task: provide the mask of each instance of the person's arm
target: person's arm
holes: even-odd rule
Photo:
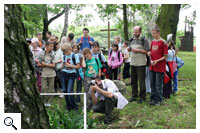
[[[124,58],[123,59],[125,60],[129,58],[129,54],[128,53],[124,53]]]
[[[90,86],[91,91],[92,95],[91,93],[92,97],[92,101],[94,105],[97,104],[98,100],[96,96],[95,95],[95,91],[96,93],[95,89],[94,89],[91,87]]]
[[[43,62],[41,62],[41,66],[42,65],[41,67],[46,67],[53,68],[55,67],[55,63],[50,64],[46,64]]]
[[[66,66],[72,68],[79,69],[80,67],[80,63],[76,64],[78,65],[74,65],[67,63],[65,63]]]
[[[86,67],[85,58],[83,54],[82,59],[82,67],[85,68]]]
[[[178,57],[177,56],[177,60],[178,68],[177,66],[178,69],[182,67],[184,65],[184,61],[182,60]]]
[[[101,57],[104,63],[106,62],[106,59],[102,52],[101,53]]]
[[[116,63],[116,66],[120,66],[123,63],[123,56],[122,56],[122,53],[120,52],[120,62]],[[115,55],[118,56],[118,55]],[[117,54],[119,54],[117,53]]]
[[[168,55],[164,55],[164,56],[157,60],[154,60],[152,65],[154,66],[155,65],[159,62],[167,59]]]
[[[89,88],[93,89],[101,94],[106,97],[111,98],[114,96],[113,93],[106,91],[105,91],[101,89],[95,84],[95,86],[92,86]]]
[[[54,63],[58,64],[56,63],[61,63],[62,62],[62,58]]]
[[[99,75],[100,78],[101,76],[101,69],[102,68],[98,69]]]

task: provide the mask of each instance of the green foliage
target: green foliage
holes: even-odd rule
[[[176,37],[176,46],[178,49],[181,45],[181,37],[185,36],[184,35],[184,31],[182,30],[177,30]]]
[[[50,108],[47,112],[49,116],[49,120],[51,128],[56,129],[83,129],[84,127],[84,121],[83,114],[80,110],[76,112],[77,111],[72,111],[68,112],[67,110],[62,110],[59,106],[58,104],[54,104],[53,106],[52,104],[51,110]]]
[[[179,52],[177,56],[181,58],[184,61],[185,65],[179,69],[179,75],[178,92],[176,96],[172,95],[170,99],[164,99],[162,106],[152,106],[148,104],[150,95],[147,95],[147,101],[141,104],[134,102],[129,103],[123,110],[114,109],[113,113],[114,119],[113,123],[109,126],[105,126],[102,122],[100,125],[96,124],[97,125],[96,129],[101,128],[109,129],[107,128],[116,129],[128,129],[126,128],[133,129],[196,129],[196,53],[192,52]],[[90,118],[96,119],[100,122],[104,115],[96,113],[90,114]],[[131,96],[132,92],[131,86],[127,86],[127,93],[125,96],[128,100]]]
[[[22,20],[24,24],[24,25],[27,30],[28,37],[32,37],[36,35],[38,33],[36,32],[41,32],[43,28],[43,21],[42,23],[43,18],[45,5],[39,4],[23,4],[21,5],[20,5],[22,9]]]

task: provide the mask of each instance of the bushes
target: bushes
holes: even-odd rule
[[[49,120],[51,128],[56,129],[83,129],[84,127],[84,115],[82,111],[80,110],[79,109],[76,113],[76,111],[72,111],[68,112],[67,110],[61,110],[58,104],[54,104],[56,105],[52,105],[52,107],[47,111],[49,118]]]

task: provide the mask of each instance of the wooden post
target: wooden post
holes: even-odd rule
[[[108,31],[108,49],[110,49],[110,31],[117,31],[117,29],[110,29],[110,22],[108,22],[108,29],[102,29],[99,31]]]

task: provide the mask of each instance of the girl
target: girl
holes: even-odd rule
[[[126,40],[123,44],[123,48],[124,62],[123,76],[123,80],[125,83],[125,79],[129,78],[127,79],[129,79],[129,83],[126,85],[130,85],[130,64],[129,53],[127,49],[128,47],[128,43]]]
[[[117,43],[113,43],[115,44],[112,44],[112,49],[109,53],[108,61],[108,65],[110,68],[112,73],[111,76],[111,81],[113,78],[113,73],[114,75],[114,80],[117,80],[118,75],[118,71],[119,67],[123,62],[123,60],[122,53],[117,49],[119,48]]]

